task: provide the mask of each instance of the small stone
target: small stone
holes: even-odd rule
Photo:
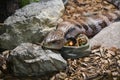
[[[119,58],[120,60],[120,55],[117,55]]]
[[[104,63],[107,64],[109,63],[108,60],[103,60]]]
[[[95,45],[90,49],[93,50],[97,49],[101,47],[101,45]]]
[[[117,55],[114,53],[116,52],[111,51],[107,52],[109,53],[113,56]]]
[[[62,72],[60,72],[59,77],[61,79],[65,79],[67,76],[67,74]]]
[[[100,51],[100,49],[94,49],[96,50],[92,50],[91,53],[96,53]]]
[[[101,57],[97,56],[93,58],[96,60],[101,59],[99,58]]]
[[[89,59],[91,58],[88,57],[84,58],[85,63],[86,62],[89,62],[91,60]]]
[[[117,63],[119,66],[120,68],[120,60],[118,60]]]
[[[7,51],[2,52],[2,56],[3,54],[5,58],[9,58],[8,57],[10,53],[10,50],[5,50]]]
[[[117,72],[112,72],[113,77],[114,76],[118,76],[119,73]]]
[[[107,58],[111,58],[112,56],[109,52],[105,54]]]
[[[69,80],[69,78],[65,78],[65,80]]]
[[[118,50],[117,49],[116,47],[112,47],[110,48],[109,49],[109,50],[114,52]]]

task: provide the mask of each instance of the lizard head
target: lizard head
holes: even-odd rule
[[[68,38],[75,38],[78,34],[83,33],[85,32],[83,28],[80,26],[70,22],[65,21],[67,22],[63,22],[59,24],[58,25],[56,30],[50,32],[43,41],[42,44],[42,46],[50,49],[61,49],[64,45],[66,42]]]
[[[43,47],[53,49],[61,49],[64,45],[64,33],[63,32],[59,30],[54,30],[56,31],[51,31],[46,37],[43,41],[42,44]]]

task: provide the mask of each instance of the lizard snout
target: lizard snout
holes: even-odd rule
[[[46,37],[43,41],[42,44],[42,46],[50,49],[61,49],[64,45],[64,40],[65,42],[64,37],[64,33],[63,32],[59,30],[54,30],[56,31],[51,31]]]

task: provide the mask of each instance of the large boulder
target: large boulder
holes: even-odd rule
[[[63,69],[65,69],[67,65],[67,62],[63,59],[59,53],[51,51],[52,50],[47,50],[47,49],[45,50],[41,48],[43,47],[34,44],[28,43],[23,43],[20,45],[14,49],[13,49],[8,58],[8,59],[10,66],[9,68],[12,68],[10,69],[13,75],[14,74],[16,76],[38,76],[47,74],[62,70]]]
[[[91,47],[95,45],[100,45],[106,47],[115,47],[120,48],[120,22],[116,22],[114,23],[113,23],[107,27],[105,28],[90,40],[90,43]]]
[[[64,11],[64,5],[62,1],[63,0],[41,0],[41,1],[37,3],[33,3],[26,6],[16,11],[15,14],[14,14],[6,19],[4,23],[4,28],[3,26],[4,33],[3,31],[1,35],[0,33],[0,48],[11,49],[15,48],[15,47],[21,43],[26,42],[39,42],[37,41],[41,42],[46,34],[52,29],[53,29],[54,25],[55,27],[57,23],[57,21],[62,15]]]

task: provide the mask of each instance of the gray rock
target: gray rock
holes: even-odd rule
[[[54,25],[55,27],[57,23],[57,20],[62,16],[64,9],[64,5],[62,1],[63,0],[41,0],[41,1],[37,3],[33,3],[26,6],[16,11],[15,14],[14,14],[6,19],[4,23],[4,28],[5,32],[4,33],[0,35],[0,47],[3,48],[8,49],[12,49],[14,48],[21,43],[26,42],[39,42],[37,41],[41,42],[46,34],[52,29],[53,29]]]
[[[112,23],[112,24],[105,28],[90,40],[90,43],[91,47],[95,45],[102,45],[100,46],[109,47],[107,48],[111,47],[115,47],[120,48],[120,22],[114,22],[116,23]]]
[[[44,50],[41,48],[42,47],[34,44],[28,43],[23,43],[17,47],[13,50],[12,51],[9,56],[8,59],[8,61],[12,64],[11,66],[11,70],[13,71],[12,73],[16,76],[34,76],[45,75],[47,72],[47,74],[52,73],[56,71],[58,71],[64,69],[65,69],[66,65],[67,67],[67,62],[62,58],[60,54],[56,52],[56,53],[50,50]]]

